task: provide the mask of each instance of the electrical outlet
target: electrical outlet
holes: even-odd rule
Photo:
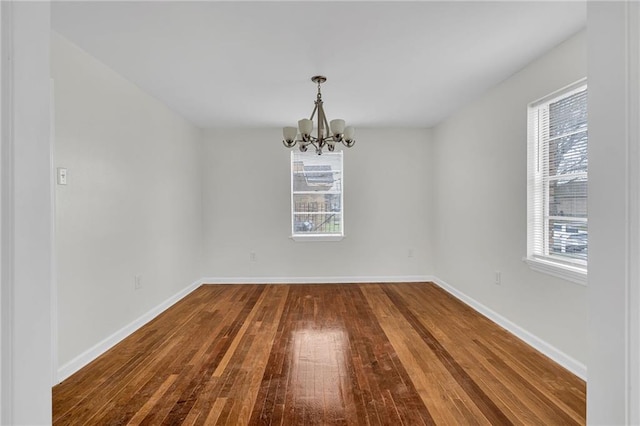
[[[134,278],[134,290],[140,290],[142,287],[142,279],[141,275],[135,275]]]
[[[254,252],[250,252],[249,256],[249,260],[252,262],[256,262],[257,260],[256,253]]]
[[[501,285],[501,271],[495,271],[495,284],[497,285]]]

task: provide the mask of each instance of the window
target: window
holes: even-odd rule
[[[292,238],[296,240],[339,240],[344,236],[343,202],[343,157],[342,152],[329,152],[321,154],[291,151],[291,189],[292,225]]]
[[[528,116],[528,244],[527,261],[532,268],[580,283],[586,283],[588,244],[588,226],[587,203],[588,168],[587,89],[586,81],[582,80],[529,105]]]

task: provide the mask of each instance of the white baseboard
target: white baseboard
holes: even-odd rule
[[[587,379],[587,367],[583,364],[526,330],[482,304],[457,289],[451,285],[436,277],[432,277],[432,281],[440,287],[481,314],[510,332],[528,344],[556,362],[577,376],[586,381]]]
[[[73,374],[121,341],[186,296],[202,284],[203,280],[197,280],[185,288],[164,301],[141,316],[76,357],[64,365],[58,368],[57,373],[57,383],[59,383]]]
[[[404,276],[340,276],[318,277],[205,277],[200,281],[204,284],[317,284],[340,283],[364,283],[407,282],[425,282],[432,281],[434,277],[427,275],[408,275]]]

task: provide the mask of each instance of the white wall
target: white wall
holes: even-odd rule
[[[587,397],[587,419],[589,424],[602,425],[640,424],[640,381],[638,369],[640,365],[639,337],[640,283],[640,90],[638,82],[640,78],[640,8],[636,2],[590,2],[588,7],[589,49],[589,196],[590,243],[589,262],[589,376]]]
[[[344,153],[344,188],[345,238],[339,242],[295,242],[289,238],[291,233],[290,210],[290,151],[282,146],[281,129],[217,129],[206,131],[203,156],[204,166],[204,245],[203,258],[205,277],[236,280],[240,277],[257,278],[308,279],[334,277],[358,278],[423,276],[432,272],[433,260],[428,226],[431,210],[430,133],[427,129],[358,129],[356,145]],[[250,262],[250,252],[256,252],[256,262]],[[409,248],[414,250],[414,257],[408,258]]]
[[[200,130],[172,112],[163,105],[58,35],[53,33],[51,71],[54,80],[55,144],[55,166],[68,168],[68,186],[56,185],[56,208],[59,365],[63,367],[87,350],[200,278],[202,214],[200,157],[202,144]],[[134,290],[134,275],[141,275],[142,290]]]
[[[50,9],[48,2],[3,2],[2,6],[2,163],[0,168],[2,173],[2,329],[1,375],[2,387],[2,415],[0,423],[10,425],[42,425],[51,423],[51,336],[52,194],[50,183],[51,171],[49,44]]]
[[[435,128],[432,164],[434,171],[434,219],[435,275],[446,283],[536,336],[576,361],[578,366],[586,362],[587,340],[587,287],[533,271],[521,260],[526,254],[527,217],[526,213],[527,163],[527,104],[574,81],[586,76],[586,36],[584,30],[549,52],[453,115]],[[502,273],[502,285],[495,285],[495,270]]]

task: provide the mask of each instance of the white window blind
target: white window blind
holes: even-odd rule
[[[328,152],[318,155],[316,153],[291,151],[291,182],[292,238],[297,239],[341,239],[344,234],[343,201],[343,152]]]
[[[588,226],[587,203],[588,170],[587,86],[585,81],[581,81],[530,105],[528,112],[528,258],[554,263],[558,267],[566,267],[575,270],[581,270],[586,274],[588,247]]]

